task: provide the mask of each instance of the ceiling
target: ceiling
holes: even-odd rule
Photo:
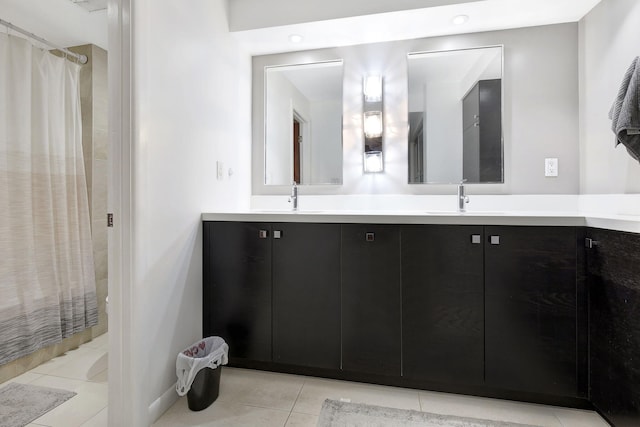
[[[601,0],[486,0],[469,2],[464,0],[455,3],[423,8],[381,13],[377,13],[311,22],[305,22],[230,32],[251,55],[258,55],[291,51],[420,38],[446,35],[487,31],[572,22],[577,22],[589,12]],[[452,21],[454,17],[461,14],[469,16],[468,22],[462,25],[455,25]],[[291,34],[303,35],[303,42],[292,44],[288,39]],[[285,4],[287,0],[273,0],[274,7],[280,2]],[[235,4],[244,0],[230,0]]]
[[[93,0],[75,3],[71,0],[0,0],[0,18],[53,43],[60,46],[67,47],[88,44],[94,44],[106,50],[108,37],[107,26],[107,9],[92,11],[87,9],[102,8],[101,2],[106,4],[106,0]]]
[[[300,7],[291,8],[291,0],[230,0],[230,10],[237,16],[251,15],[250,29],[231,32],[245,50],[252,55],[418,38],[571,22],[577,22],[601,0],[386,0],[326,0],[322,4],[333,9],[330,13],[315,13],[321,20],[310,21],[312,15],[303,15]],[[103,8],[106,0],[0,0],[0,18],[61,46],[71,46],[90,43],[107,49],[107,11]],[[465,25],[453,25],[452,18],[461,14],[470,16]],[[294,45],[288,39],[291,34],[303,35],[303,41]],[[274,15],[281,15],[284,7],[291,9],[284,20],[275,19]],[[273,25],[275,22],[298,22],[285,25]],[[327,16],[344,16],[340,18],[322,19]],[[406,10],[387,11],[392,7]],[[419,3],[431,6],[416,8]],[[257,5],[267,9],[256,9]]]

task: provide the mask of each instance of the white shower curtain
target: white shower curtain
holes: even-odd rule
[[[59,341],[97,323],[97,305],[87,189],[82,150],[82,135],[79,88],[79,66],[33,46],[28,40],[0,33],[0,344],[0,365]]]

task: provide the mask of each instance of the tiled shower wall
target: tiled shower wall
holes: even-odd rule
[[[97,325],[62,341],[55,345],[41,349],[29,355],[0,366],[0,383],[19,375],[102,334],[107,331],[107,317],[105,309],[105,299],[107,295],[107,229],[106,224],[107,202],[107,165],[108,143],[107,125],[108,113],[107,68],[107,52],[93,44],[70,48],[75,52],[83,54],[89,58],[88,63],[82,66],[80,78],[83,136],[83,147],[92,225],[92,234],[98,303],[99,320]]]

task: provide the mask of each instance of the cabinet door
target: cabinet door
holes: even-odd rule
[[[488,240],[485,247],[486,329],[486,379],[487,385],[510,389],[576,397],[577,391],[577,323],[576,229],[572,227],[484,227]]]
[[[590,399],[594,406],[614,425],[620,427],[640,426],[640,365],[638,357],[640,353],[640,322],[638,318],[640,309],[640,234],[598,229],[588,229],[588,236],[597,242],[597,245],[587,251],[590,310]]]
[[[273,225],[274,236],[273,243],[273,352],[275,362],[304,366],[336,369],[340,369],[340,224],[287,223]]]
[[[391,225],[348,224],[342,226],[342,370],[393,376],[399,376],[401,372],[400,348],[401,336],[400,242],[400,234],[399,227]]]
[[[271,361],[271,234],[269,224],[231,222],[204,222],[203,263],[203,336],[221,336],[229,345],[229,355],[232,360],[236,358],[260,361]]]
[[[450,383],[482,384],[484,380],[484,303],[483,226],[446,226],[435,225],[431,226],[406,226],[402,228],[402,335],[403,377]]]

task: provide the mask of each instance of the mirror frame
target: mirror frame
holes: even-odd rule
[[[501,52],[500,64],[501,78],[500,86],[501,88],[500,99],[501,97],[500,114],[501,125],[500,128],[500,150],[501,172],[501,181],[470,182],[468,185],[505,185],[505,139],[504,135],[505,99],[505,51],[504,44],[496,44],[494,45],[486,45],[456,48],[418,51],[410,51],[406,54],[407,62],[407,77],[406,81],[407,87],[407,175],[407,185],[412,186],[426,185],[431,186],[457,184],[460,182],[409,182],[409,147],[408,149],[410,131],[409,126],[409,95],[410,91],[409,84],[409,60],[413,56],[449,52],[458,52],[482,49],[495,48],[500,48]]]

